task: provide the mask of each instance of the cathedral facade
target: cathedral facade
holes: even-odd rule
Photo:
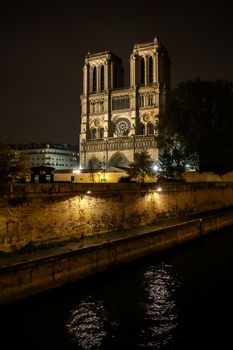
[[[156,140],[157,136],[156,125],[159,114],[165,107],[166,94],[170,87],[170,61],[168,53],[157,38],[151,42],[134,45],[130,58],[130,83],[128,87],[124,86],[124,71],[121,59],[109,51],[97,53],[87,53],[83,70],[83,93],[81,97],[81,105],[82,109],[81,120],[80,149],[80,164],[82,168],[96,169],[111,166],[127,167],[133,160],[136,152],[147,150],[153,160],[157,163],[159,154]]]

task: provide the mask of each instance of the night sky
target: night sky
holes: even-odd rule
[[[209,80],[221,78],[233,80],[233,0],[213,1],[146,0],[139,2],[135,0],[115,1],[110,0],[90,1],[71,0],[57,1],[13,1],[8,0],[0,9],[0,41],[1,45],[0,66],[0,135],[11,143],[30,142],[52,142],[78,144],[80,113],[80,97],[82,86],[82,69],[84,58],[88,51],[96,52],[110,50],[122,58],[126,72],[125,84],[128,85],[129,57],[135,43],[151,41],[157,35],[170,54],[172,65],[172,87],[181,81],[198,77]]]

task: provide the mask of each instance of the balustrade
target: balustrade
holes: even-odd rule
[[[137,135],[133,137],[129,137],[115,138],[114,137],[103,140],[88,141],[83,144],[82,145],[83,151],[85,146],[85,152],[91,152],[108,150],[112,151],[113,150],[125,150],[133,149],[137,150],[150,148],[157,147],[157,144],[155,135],[141,136],[142,135],[137,136]]]

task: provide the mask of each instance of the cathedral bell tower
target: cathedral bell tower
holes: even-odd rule
[[[101,139],[104,137],[108,137],[110,125],[109,124],[109,115],[111,107],[110,104],[110,91],[116,88],[122,87],[124,83],[124,73],[121,59],[116,56],[109,51],[101,52],[102,53],[92,54],[89,52],[85,59],[85,64],[83,68],[83,94],[81,97],[82,112],[81,135],[81,141],[85,141],[95,139]]]
[[[160,110],[164,110],[166,94],[170,87],[170,60],[166,50],[156,37],[152,42],[134,45],[130,60],[130,83],[128,87],[124,87],[124,72],[121,59],[109,51],[91,54],[90,51],[85,58],[85,63],[83,69],[83,93],[81,97],[82,112],[81,119],[80,150],[80,159],[82,167],[96,169],[102,166],[126,166],[133,161],[135,152],[147,149],[155,163],[158,159],[158,150],[156,140],[156,124]]]

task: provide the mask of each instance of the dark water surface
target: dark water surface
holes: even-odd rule
[[[0,308],[0,321],[1,349],[115,349],[233,349],[233,227],[160,254],[155,255],[130,264],[113,269],[87,280],[76,282],[54,291],[50,291]]]

